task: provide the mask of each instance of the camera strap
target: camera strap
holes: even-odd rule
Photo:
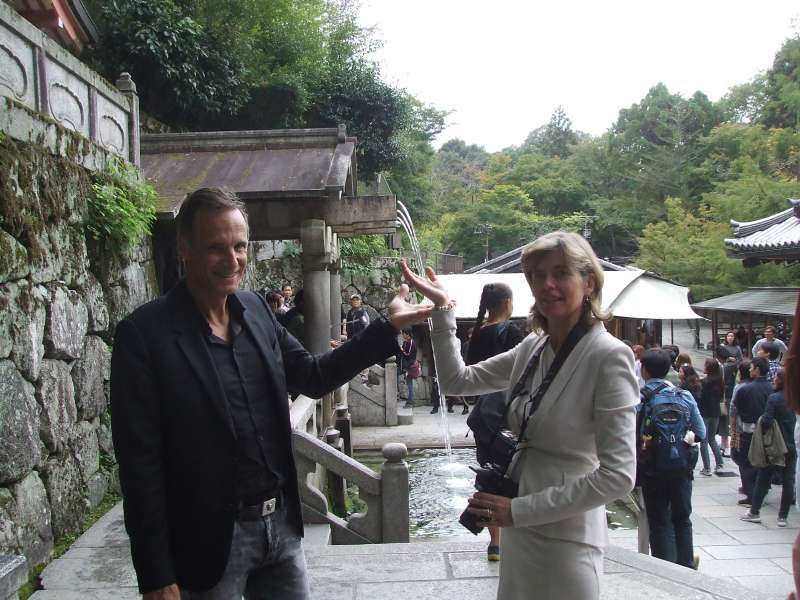
[[[564,363],[572,351],[587,332],[586,328],[579,321],[570,332],[536,391],[531,393],[525,407],[525,412],[517,442],[522,441],[530,417],[538,410],[542,399]],[[523,393],[528,380],[538,367],[541,355],[549,341],[549,336],[534,353],[520,379],[512,390],[509,401],[506,405],[502,422],[506,420],[507,414],[515,398]]]

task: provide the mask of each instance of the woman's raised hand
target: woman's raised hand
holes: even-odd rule
[[[401,259],[401,267],[405,280],[412,286],[433,302],[434,306],[442,306],[447,305],[450,301],[448,293],[442,284],[437,278],[435,273],[431,267],[425,267],[427,278],[422,278],[411,271],[407,264],[405,259]]]

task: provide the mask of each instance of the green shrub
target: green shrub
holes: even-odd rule
[[[114,248],[127,249],[136,244],[149,234],[151,226],[156,217],[156,208],[157,194],[154,188],[143,180],[135,167],[122,161],[116,160],[109,163],[104,172],[93,175],[93,192],[89,200],[89,211],[85,226],[86,235],[93,239],[108,241]]]

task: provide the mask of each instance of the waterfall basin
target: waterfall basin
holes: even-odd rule
[[[469,469],[469,465],[475,465],[475,448],[453,449],[449,458],[444,449],[411,449],[406,460],[409,470],[410,541],[433,541],[465,539],[490,539],[485,529],[476,537],[457,522],[460,515],[467,505],[467,500],[474,491],[474,473]],[[636,529],[637,523],[635,515],[624,502],[618,501],[606,507],[609,528]],[[355,451],[354,458],[378,473],[384,458],[379,451]]]

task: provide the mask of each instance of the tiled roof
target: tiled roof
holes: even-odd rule
[[[800,199],[789,199],[792,207],[786,210],[762,219],[750,222],[743,222],[731,221],[734,231],[734,237],[725,239],[725,244],[729,254],[736,257],[751,256],[761,256],[774,259],[789,258],[797,258],[800,253]]]
[[[719,310],[733,312],[791,316],[795,314],[795,308],[800,292],[800,288],[791,288],[772,287],[768,288],[750,288],[742,292],[716,298],[691,305],[694,310]]]
[[[325,196],[332,190],[338,190],[345,196],[355,196],[356,139],[347,135],[342,125],[338,128],[253,131],[175,133],[144,135],[142,139],[142,171],[159,193],[163,212],[175,212],[186,194],[198,188],[212,186],[229,188],[242,198],[295,197]]]
[[[464,270],[464,274],[508,273],[518,273],[522,272],[521,263],[521,255],[525,245],[519,247],[487,261]],[[601,259],[598,259],[604,271],[621,271],[628,270],[627,268]]]

